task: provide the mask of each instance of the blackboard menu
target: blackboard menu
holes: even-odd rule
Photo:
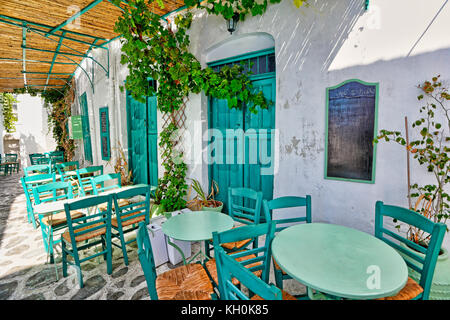
[[[109,122],[108,107],[102,107],[104,108],[100,108],[99,112],[100,120],[100,137],[101,147],[102,159],[105,160],[109,160],[110,158],[110,141],[109,126]]]
[[[334,87],[327,88],[327,123],[325,178],[373,183],[375,179],[375,148],[373,140],[376,133],[378,92],[378,83],[368,83],[358,80],[348,80]]]

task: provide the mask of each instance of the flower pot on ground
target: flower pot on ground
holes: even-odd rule
[[[417,140],[409,141],[408,135],[404,136],[400,131],[382,130],[373,142],[377,143],[382,140],[393,141],[406,148],[407,154],[417,160],[418,164],[428,172],[433,182],[408,184],[409,209],[419,213],[428,219],[446,224],[450,216],[450,196],[447,192],[450,179],[450,162],[448,141],[450,141],[450,107],[447,103],[450,99],[449,91],[440,80],[440,76],[436,76],[417,87],[421,91],[417,99],[425,104],[419,110],[422,115],[411,126],[416,129],[415,136]],[[430,299],[450,299],[450,262],[446,248],[442,248],[435,269],[430,295]],[[429,235],[422,230],[413,226],[409,226],[405,236],[411,241],[424,247],[428,246]],[[417,281],[419,275],[414,271],[410,269],[410,277]],[[420,256],[424,255],[409,248]],[[417,199],[413,207],[412,199]],[[399,230],[403,225],[395,225]],[[404,127],[408,128],[406,118]],[[406,260],[410,258],[402,254]]]
[[[189,191],[189,196],[192,190],[196,191],[196,196],[191,200],[187,202],[187,207],[193,211],[197,211],[201,210],[206,211],[214,211],[221,212],[223,208],[223,203],[220,201],[214,199],[214,196],[219,193],[218,185],[213,179],[211,187],[211,192],[207,196],[198,180],[193,179]]]
[[[450,300],[450,260],[448,256],[448,252],[445,248],[441,248],[441,250],[437,260],[433,277],[430,293],[429,300]],[[420,278],[420,274],[414,270],[408,267],[408,273],[411,278],[417,282],[419,282]],[[424,259],[425,255],[407,246],[406,244],[400,243],[401,246],[407,249],[413,251],[417,255]],[[407,261],[414,263],[418,263],[417,262],[402,252],[398,251],[401,256]]]

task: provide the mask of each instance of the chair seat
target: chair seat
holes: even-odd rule
[[[287,292],[283,290],[282,291],[282,300],[294,300],[296,301],[299,300]],[[263,298],[257,295],[255,295],[249,300],[264,300]]]
[[[118,203],[119,207],[125,206],[130,204],[131,203],[127,200],[125,199],[121,199],[117,201],[119,202]],[[107,203],[103,203],[97,206],[100,211],[106,211],[107,209]],[[115,211],[114,201],[112,204],[112,210]]]
[[[217,271],[216,260],[214,259],[209,259],[205,264],[206,267],[213,280],[217,285],[218,283],[218,276]],[[256,258],[256,255],[252,254],[249,255],[237,258],[235,259],[239,262],[241,262],[249,259]],[[260,262],[256,262],[246,265],[245,266],[245,267],[250,268],[262,264],[261,260]],[[262,270],[258,270],[253,272],[257,277],[261,277],[262,273]],[[235,286],[239,284],[239,280],[233,277],[232,282]],[[237,252],[241,252],[243,251],[239,251]]]
[[[281,271],[283,275],[287,275],[287,273],[279,266],[275,260],[275,259],[272,258],[274,266],[274,267],[277,271]]]
[[[45,216],[47,217],[42,218],[42,223],[43,223],[48,226],[53,226],[53,227],[68,223],[67,222],[65,210],[57,213],[50,216]],[[76,211],[72,211],[71,214],[72,219],[76,219],[84,216],[85,214],[82,212]]]
[[[103,223],[98,223],[91,225],[75,230],[75,241],[78,242],[84,241],[98,236],[106,234],[106,227],[96,229],[78,236],[76,234],[82,231],[89,230],[87,229],[92,229],[100,225],[106,225]],[[71,243],[70,233],[68,229],[62,235],[63,239],[69,243]]]
[[[205,270],[200,264],[189,264],[165,272],[156,278],[156,290],[158,295],[158,299],[163,300],[211,300],[211,295],[213,292],[213,287]]]
[[[123,227],[126,226],[139,223],[140,222],[145,220],[145,216],[143,215],[124,221],[122,221],[122,225]],[[117,217],[115,217],[111,219],[111,224],[116,228],[118,228],[118,224]],[[122,220],[123,219],[136,214],[136,213],[137,212],[122,216]]]
[[[245,239],[240,241],[225,243],[221,244],[222,247],[230,251],[234,251],[242,248],[249,244],[253,239]],[[239,226],[236,226],[231,229],[239,228]]]
[[[376,299],[379,300],[411,300],[423,293],[423,288],[415,281],[409,277],[408,276],[408,280],[406,284],[400,292],[394,296],[387,297]]]

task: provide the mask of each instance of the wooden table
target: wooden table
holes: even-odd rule
[[[311,289],[336,297],[352,299],[372,299],[396,295],[405,286],[408,276],[407,266],[402,257],[391,247],[382,241],[367,233],[343,226],[321,223],[311,223],[309,224],[300,224],[286,228],[276,235],[272,243],[272,255],[281,268],[294,279],[308,287],[308,292],[311,293]]]
[[[34,206],[34,211],[36,214],[47,215],[52,214],[56,212],[64,211],[64,204],[74,202],[82,199],[86,199],[90,197],[96,197],[96,195],[87,195],[89,196],[80,197],[69,199],[67,199],[51,202],[42,203]],[[136,188],[149,186],[145,184],[139,184],[137,185],[132,185],[114,189],[110,189],[106,191],[98,193],[101,195],[106,195],[118,193],[126,190]]]

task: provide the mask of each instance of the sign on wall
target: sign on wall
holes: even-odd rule
[[[371,183],[375,183],[375,161],[376,145],[372,144],[377,131],[378,83],[367,83],[356,79],[348,80],[326,90],[326,98],[327,104],[326,115],[327,127],[325,157],[325,178],[330,179],[353,181]]]
[[[71,129],[69,133],[70,133],[70,138],[73,139],[83,139],[82,120],[80,115],[75,115],[70,117],[70,125],[71,123],[70,129]]]
[[[102,160],[109,160],[110,158],[110,136],[108,107],[104,107],[99,109],[100,121],[100,142],[101,148]]]

